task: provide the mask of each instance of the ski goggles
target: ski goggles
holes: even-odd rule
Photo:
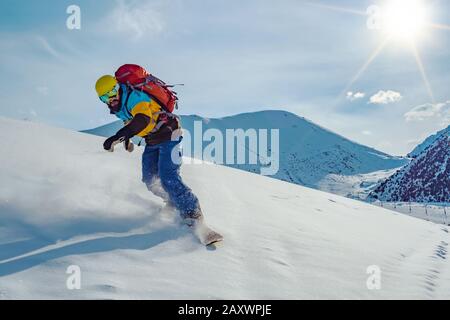
[[[117,84],[112,90],[103,95],[99,97],[102,102],[108,104],[111,99],[116,97],[118,95],[119,91],[119,87]]]

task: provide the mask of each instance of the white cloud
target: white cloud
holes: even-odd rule
[[[162,32],[164,28],[164,24],[161,12],[158,7],[162,4],[158,1],[147,1],[130,3],[123,0],[118,0],[117,5],[107,19],[107,21],[112,27],[111,31],[125,34],[128,37],[137,40],[145,36],[153,36]]]
[[[44,96],[47,96],[49,93],[49,88],[45,86],[38,86],[37,88],[36,86],[36,91],[40,94]]]
[[[365,135],[369,136],[372,135],[372,132],[368,130],[366,130],[362,131],[362,134]]]
[[[371,97],[369,103],[372,104],[385,104],[394,103],[399,101],[403,98],[401,94],[398,92],[392,91],[390,90],[386,91],[382,91],[382,90],[377,93]]]
[[[51,56],[61,61],[64,61],[64,59],[63,55],[54,48],[45,37],[41,36],[36,36],[35,39],[39,44],[41,48]]]
[[[436,104],[429,103],[422,105],[416,107],[404,114],[405,119],[407,122],[418,121],[422,121],[430,119],[434,119],[439,120],[446,122],[450,121],[450,100],[442,103],[434,103]]]
[[[346,97],[348,101],[353,101],[364,98],[365,97],[365,93],[361,92],[356,92],[356,93],[349,91],[351,92],[348,92]]]

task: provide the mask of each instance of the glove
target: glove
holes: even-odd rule
[[[106,151],[113,152],[114,150],[114,146],[124,141],[126,139],[123,137],[117,137],[117,135],[116,135],[109,138],[104,142],[103,146]]]
[[[124,146],[127,151],[131,153],[132,152],[134,151],[134,146],[133,142],[130,141],[130,139],[126,139],[124,142]]]

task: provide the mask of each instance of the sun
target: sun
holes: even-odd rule
[[[382,40],[368,59],[356,73],[339,96],[339,99],[346,95],[351,89],[356,82],[364,73],[372,63],[384,50],[389,45],[394,45],[398,43],[405,46],[404,40],[407,40],[406,47],[410,48],[415,60],[430,98],[433,103],[435,102],[433,91],[427,75],[425,65],[422,60],[419,50],[418,41],[420,37],[425,35],[425,31],[430,32],[434,30],[439,30],[450,31],[450,25],[432,22],[432,13],[430,4],[433,1],[421,0],[379,0],[385,3],[369,7],[366,11],[352,8],[308,2],[308,5],[312,5],[321,8],[337,12],[361,16],[365,16],[369,15],[376,20],[376,28],[368,28],[374,30],[383,31],[384,35]],[[369,20],[373,23],[373,19]],[[369,9],[375,9],[375,11]]]
[[[425,30],[427,17],[426,8],[422,0],[388,0],[383,10],[383,29],[391,37],[403,40],[415,40],[421,36]]]

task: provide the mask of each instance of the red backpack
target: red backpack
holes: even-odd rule
[[[178,109],[177,102],[178,100],[177,93],[171,90],[175,85],[169,85],[146,71],[143,67],[132,64],[125,64],[118,69],[115,74],[117,80],[120,84],[124,84],[135,90],[139,90],[144,92],[157,102],[166,112],[172,113],[174,109]]]

